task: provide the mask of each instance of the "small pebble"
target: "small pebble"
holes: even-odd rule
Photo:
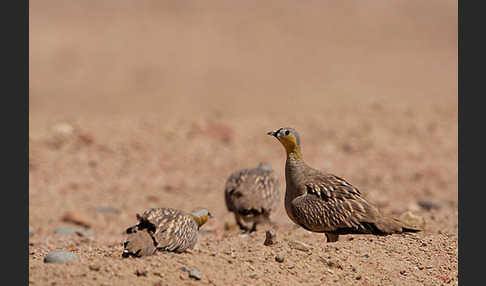
[[[275,259],[277,262],[281,263],[285,261],[285,256],[284,256],[280,254],[276,256]]]
[[[361,280],[362,276],[360,275],[358,275],[354,278],[357,280]]]
[[[367,254],[362,255],[366,258],[369,258],[369,255]]]
[[[201,275],[199,271],[197,269],[191,268],[191,270],[189,272],[189,277],[197,280],[201,280]]]
[[[100,266],[98,265],[89,265],[89,269],[93,271],[99,271],[100,270]]]
[[[266,237],[264,243],[265,246],[269,246],[275,244],[276,242],[276,235],[275,231],[271,230],[267,230],[266,233]]]
[[[415,214],[409,211],[408,211],[400,215],[399,219],[404,222],[412,226],[420,228],[424,228],[425,226],[425,219],[421,216]]]
[[[189,269],[184,266],[181,266],[179,269],[185,272],[188,272],[188,276],[191,278],[198,280],[201,280],[201,276],[200,272],[196,269],[194,268]]]
[[[417,203],[420,207],[427,211],[433,210],[437,210],[441,208],[441,205],[437,202],[436,202],[429,200],[419,200]]]
[[[64,263],[69,261],[73,261],[79,258],[78,257],[75,253],[74,253],[67,251],[60,250],[56,251],[50,252],[49,253],[45,255],[44,260],[45,263]]]
[[[34,230],[30,225],[29,227],[29,236],[35,235],[34,234]]]
[[[299,241],[291,241],[288,243],[291,248],[296,249],[302,251],[308,251],[312,249],[312,246],[311,246]]]
[[[138,270],[138,268],[135,272],[136,275],[139,276],[145,276],[145,278],[148,274],[148,271],[144,270]]]
[[[56,124],[52,127],[52,131],[55,133],[66,135],[71,135],[74,131],[74,126],[69,123],[65,122],[61,122]]]

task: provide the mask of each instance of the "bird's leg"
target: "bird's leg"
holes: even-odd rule
[[[256,227],[257,223],[255,222],[253,222],[253,224],[250,230],[249,229],[249,233],[256,231]]]
[[[246,232],[250,231],[249,230],[249,228],[242,223],[239,214],[235,213],[234,214],[236,222],[240,228],[242,230]]]
[[[338,239],[339,235],[337,234],[331,233],[327,233],[327,232],[325,233],[327,240],[328,244],[330,242],[334,242],[338,241]]]

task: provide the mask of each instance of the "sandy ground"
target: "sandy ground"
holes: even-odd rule
[[[29,282],[33,285],[428,285],[457,285],[458,247],[457,1],[375,1],[365,4],[358,0],[324,4],[316,0],[295,7],[292,1],[244,1],[230,4],[221,0],[205,4],[186,1],[147,1],[143,2],[81,1],[74,3],[54,0],[31,2],[29,172],[29,224],[34,231],[29,240]],[[324,236],[297,228],[287,217],[282,203],[272,217],[278,244],[264,247],[266,225],[249,235],[241,235],[224,204],[223,188],[227,176],[236,169],[256,166],[261,160],[270,162],[283,181],[285,157],[283,148],[265,132],[288,125],[300,130],[305,160],[312,166],[346,178],[385,213],[398,216],[408,211],[426,220],[426,230],[422,233],[381,237],[352,235],[341,236],[339,242],[327,244]],[[125,228],[136,223],[135,214],[152,207],[172,207],[188,211],[205,206],[215,217],[199,232],[200,249],[191,254],[162,253],[142,259],[121,259]],[[43,263],[46,253],[60,249],[73,251],[80,258],[64,264]],[[68,213],[87,225],[88,234],[56,234],[59,227],[82,227],[62,219]],[[180,267],[195,268],[201,273],[201,281],[190,278]],[[292,240],[309,244],[308,252],[291,248]],[[284,256],[284,262],[276,262],[276,256]]]

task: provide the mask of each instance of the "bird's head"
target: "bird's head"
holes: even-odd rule
[[[280,128],[274,131],[267,132],[267,135],[275,136],[284,147],[287,153],[287,156],[295,156],[302,159],[302,150],[300,141],[300,137],[296,130],[292,128]]]
[[[206,209],[201,209],[196,211],[191,214],[194,219],[197,223],[199,228],[206,223],[209,219],[213,217],[210,212]]]
[[[272,170],[272,165],[270,163],[260,162],[258,166],[256,167],[258,168],[265,171],[269,171]]]
[[[135,231],[128,233],[128,237],[124,244],[124,249],[122,255],[122,257],[126,258],[131,256],[132,257],[139,257],[152,255],[156,251],[156,247],[153,239],[150,233],[145,230],[140,231]]]

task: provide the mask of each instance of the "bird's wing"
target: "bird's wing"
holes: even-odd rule
[[[196,243],[197,237],[197,225],[193,218],[180,211],[157,221],[154,237],[157,242],[157,248],[170,251],[176,251],[180,252],[191,247]]]
[[[262,170],[257,168],[255,174],[251,178],[253,186],[249,189],[251,190],[248,194],[248,208],[258,210],[262,213],[269,212],[276,208],[280,199],[280,190],[281,188],[280,181],[273,171]]]
[[[277,176],[274,175],[273,171],[265,170],[256,168],[258,169],[246,169],[232,175],[227,181],[225,189],[225,198],[228,209],[246,215],[258,215],[270,211],[276,207],[280,198],[280,182]]]
[[[305,182],[305,193],[292,201],[292,211],[303,227],[313,231],[330,231],[344,234],[347,233],[372,233],[376,232],[373,222],[380,216],[378,210],[363,199],[359,190],[340,177],[328,174],[324,175],[313,176]]]

